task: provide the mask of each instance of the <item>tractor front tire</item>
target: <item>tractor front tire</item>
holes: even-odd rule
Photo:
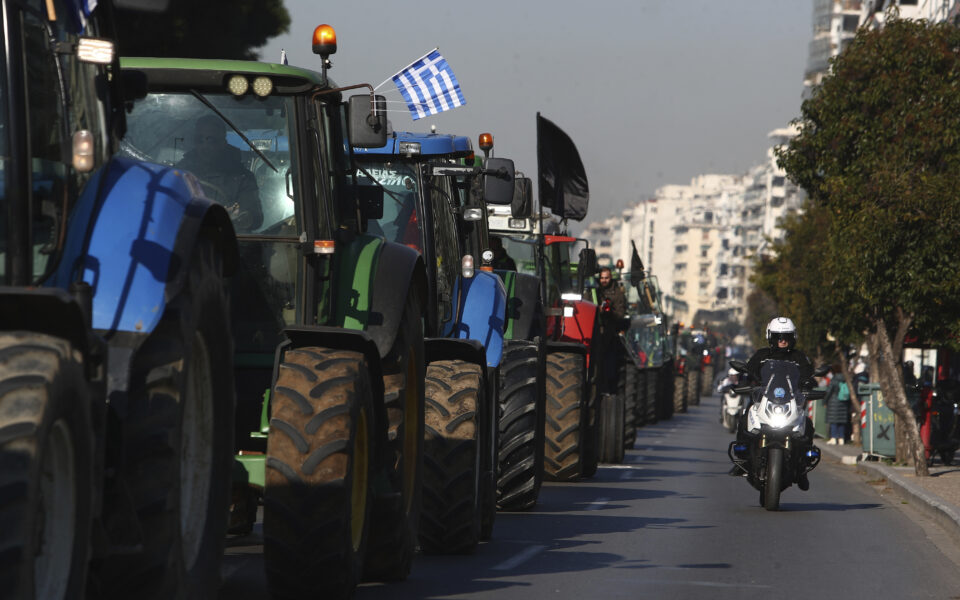
[[[544,466],[546,479],[554,481],[577,481],[584,473],[584,444],[587,427],[588,408],[584,392],[586,377],[585,358],[581,353],[555,352],[547,355],[545,441]]]
[[[509,341],[505,346],[501,364],[499,426],[499,449],[498,453],[499,471],[497,487],[499,509],[513,511],[531,509],[536,503],[543,476],[543,446],[544,440],[543,415],[538,402],[543,382],[538,379],[539,364],[538,347],[536,343],[527,341]]]

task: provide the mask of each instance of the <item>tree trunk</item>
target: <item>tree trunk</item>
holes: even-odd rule
[[[902,427],[906,443],[905,453],[912,461],[917,476],[929,476],[928,466],[925,458],[924,449],[917,422],[906,396],[899,352],[895,352],[883,320],[878,318],[875,322],[876,331],[869,335],[872,358],[875,357],[878,370],[878,377],[884,401],[898,418],[895,427]],[[904,329],[904,323],[901,317],[900,329]],[[898,335],[899,345],[902,345],[902,336]],[[898,458],[900,453],[898,448]]]
[[[855,386],[852,372],[845,351],[838,341],[835,345],[835,351],[838,358],[842,374],[847,384],[850,391],[851,419],[851,443],[857,445],[862,445],[860,423],[861,403]]]

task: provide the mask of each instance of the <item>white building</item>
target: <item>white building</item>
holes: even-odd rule
[[[815,85],[819,85],[829,70],[829,60],[842,52],[852,40],[858,27],[863,19],[863,0],[813,0],[813,38],[809,45],[808,62],[804,76],[804,98],[809,98]]]

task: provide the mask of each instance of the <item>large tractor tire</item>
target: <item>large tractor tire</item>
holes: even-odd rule
[[[425,366],[422,319],[420,298],[411,293],[406,300],[401,324],[391,349],[382,360],[385,405],[388,422],[385,460],[390,490],[388,495],[375,498],[374,510],[363,576],[364,580],[389,581],[403,580],[409,575],[417,545],[420,522],[424,455]]]
[[[264,503],[264,561],[272,597],[287,599],[314,597],[345,598],[351,596],[360,578],[371,513],[371,466],[375,451],[375,415],[366,362],[360,353],[313,347],[303,347],[285,352],[271,396],[270,428],[267,445]]]
[[[117,472],[136,513],[142,534],[142,552],[108,557],[95,566],[92,576],[104,597],[169,598],[208,598],[216,596],[228,518],[232,470],[235,402],[232,340],[229,309],[220,251],[211,239],[201,238],[191,257],[185,286],[166,308],[163,318],[136,353],[132,361],[128,413],[122,425],[122,463]]]
[[[497,485],[497,505],[500,510],[508,511],[527,510],[535,506],[543,478],[544,415],[539,400],[544,382],[537,377],[540,369],[538,347],[535,342],[519,340],[509,342],[505,345],[501,367],[499,402],[499,449],[498,453],[499,473]]]
[[[673,404],[675,413],[683,413],[687,412],[688,405],[687,398],[687,393],[686,378],[682,375],[675,374],[672,375],[673,383]]]
[[[646,404],[648,401],[647,396],[646,369],[636,369],[636,378],[635,382],[636,388],[635,421],[639,428],[648,424],[647,419]]]
[[[91,403],[80,357],[67,341],[30,331],[0,334],[0,500],[0,557],[0,589],[6,597],[28,600],[59,600],[84,597],[89,552],[93,485],[93,436],[90,412]]]
[[[701,374],[699,370],[688,370],[685,375],[687,390],[686,394],[687,398],[688,406],[699,406],[700,402],[700,376]]]
[[[419,536],[421,549],[427,554],[468,554],[475,550],[481,536],[481,432],[479,411],[485,396],[481,367],[461,360],[449,360],[429,363],[426,378],[426,393],[424,477],[423,507]]]
[[[599,421],[600,461],[609,464],[622,464],[624,456],[624,416],[625,410],[623,393],[605,394],[600,397],[599,414]]]
[[[702,365],[701,376],[701,396],[709,397],[714,393],[713,384],[715,369],[713,364]]]
[[[624,449],[633,449],[636,441],[637,413],[637,401],[638,397],[637,388],[637,374],[640,372],[632,362],[626,362],[625,369],[621,382],[623,391],[624,405]]]
[[[584,356],[576,353],[554,352],[548,354],[546,372],[546,408],[545,431],[544,478],[553,481],[576,481],[583,473],[583,439],[586,428],[587,414],[587,404],[584,397],[587,373]]]
[[[656,395],[660,419],[664,420],[672,418],[674,414],[674,381],[672,364],[668,362],[657,368],[657,386]]]
[[[587,405],[587,419],[583,437],[583,456],[581,477],[590,478],[595,475],[599,465],[601,452],[600,425],[601,414],[600,409],[601,399],[596,382],[590,382]]]
[[[646,411],[645,420],[646,424],[656,424],[661,417],[663,412],[658,402],[659,398],[658,393],[662,373],[657,369],[649,368],[645,370],[646,388],[646,400],[645,407]]]

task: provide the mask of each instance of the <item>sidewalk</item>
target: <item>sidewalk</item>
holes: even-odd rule
[[[817,439],[815,443],[825,457],[831,457],[847,465],[854,466],[860,471],[876,479],[884,479],[913,505],[953,534],[960,537],[960,465],[944,466],[940,464],[930,467],[930,477],[916,477],[913,467],[894,467],[875,460],[863,458],[861,447],[851,444],[840,446],[826,445],[826,439]]]

